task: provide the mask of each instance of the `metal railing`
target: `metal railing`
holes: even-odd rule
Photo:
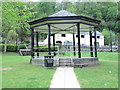
[[[35,47],[33,48],[34,49],[34,52],[33,52],[34,53],[34,57],[43,57],[44,55],[48,54],[48,51],[45,51],[45,48],[46,48],[46,50],[48,49],[48,47]],[[55,49],[55,51],[54,50],[51,50],[51,54],[53,54],[56,53],[57,56],[59,56],[60,51],[59,51],[59,46],[51,46],[51,48],[57,48],[57,49]],[[36,55],[39,54],[39,56]],[[43,48],[44,48],[44,51]]]
[[[81,57],[88,56],[86,57],[91,57],[90,54],[90,52],[95,52],[94,47],[95,46],[92,46],[93,50],[93,51],[90,50],[90,46],[88,47],[81,47],[81,52],[80,50],[81,54]],[[74,53],[78,54],[78,46],[70,46],[70,56],[71,56],[75,55],[72,53],[76,52]],[[75,52],[74,50],[75,47]],[[85,53],[87,54],[84,54]]]

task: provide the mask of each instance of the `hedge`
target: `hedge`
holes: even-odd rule
[[[18,47],[15,45],[17,44],[7,44],[7,48],[6,51],[9,52],[16,52],[17,48],[19,49],[26,49],[26,44],[19,44]],[[36,48],[35,51],[45,52],[48,52],[48,46],[46,45],[39,45],[39,47],[43,47],[45,48],[40,48],[37,50]],[[0,51],[4,51],[4,44],[0,44]],[[51,51],[54,51],[54,48],[52,47],[51,46]],[[57,52],[57,47],[55,47],[55,52],[56,50]],[[35,45],[35,47],[36,47],[36,46]]]
[[[19,44],[17,47],[16,44],[7,44],[7,48],[6,51],[9,52],[16,52],[17,48],[20,49],[25,49],[26,47],[26,45],[24,44]],[[0,44],[0,51],[4,51],[4,47],[5,45],[4,44]]]
[[[47,52],[48,52],[48,47],[45,45],[40,45],[37,50],[36,48],[34,51]],[[54,47],[51,47],[51,51],[54,51]],[[55,47],[55,51],[57,51],[57,47]],[[43,47],[45,48],[42,48]]]

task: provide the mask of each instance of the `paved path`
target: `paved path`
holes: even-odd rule
[[[55,73],[51,82],[50,88],[80,88],[80,86],[77,80],[76,76],[74,72],[73,67],[58,67]]]

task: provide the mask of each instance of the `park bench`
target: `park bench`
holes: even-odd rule
[[[21,56],[26,56],[31,55],[31,49],[21,49],[20,48],[19,53]]]

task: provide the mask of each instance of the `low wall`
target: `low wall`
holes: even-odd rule
[[[33,58],[32,60],[32,64],[35,65],[39,65],[44,66],[44,58]]]
[[[44,66],[44,58],[33,58],[32,60],[32,64],[35,65],[39,65]],[[59,66],[59,63],[57,62],[59,62],[57,57],[54,57],[54,62],[53,66]]]
[[[72,62],[71,66],[74,66],[78,64],[87,64],[89,66],[95,65],[99,64],[99,62],[98,58],[94,57],[85,57],[83,58],[72,58]],[[44,58],[35,58],[33,59],[32,60],[32,64],[35,65],[39,65],[44,66]],[[59,57],[54,57],[54,62],[53,66],[59,66]],[[70,59],[71,59],[71,58],[70,57]]]
[[[85,57],[83,58],[73,58],[73,61],[74,65],[81,64],[87,64],[89,66],[95,65],[99,64],[98,58],[94,57]]]

